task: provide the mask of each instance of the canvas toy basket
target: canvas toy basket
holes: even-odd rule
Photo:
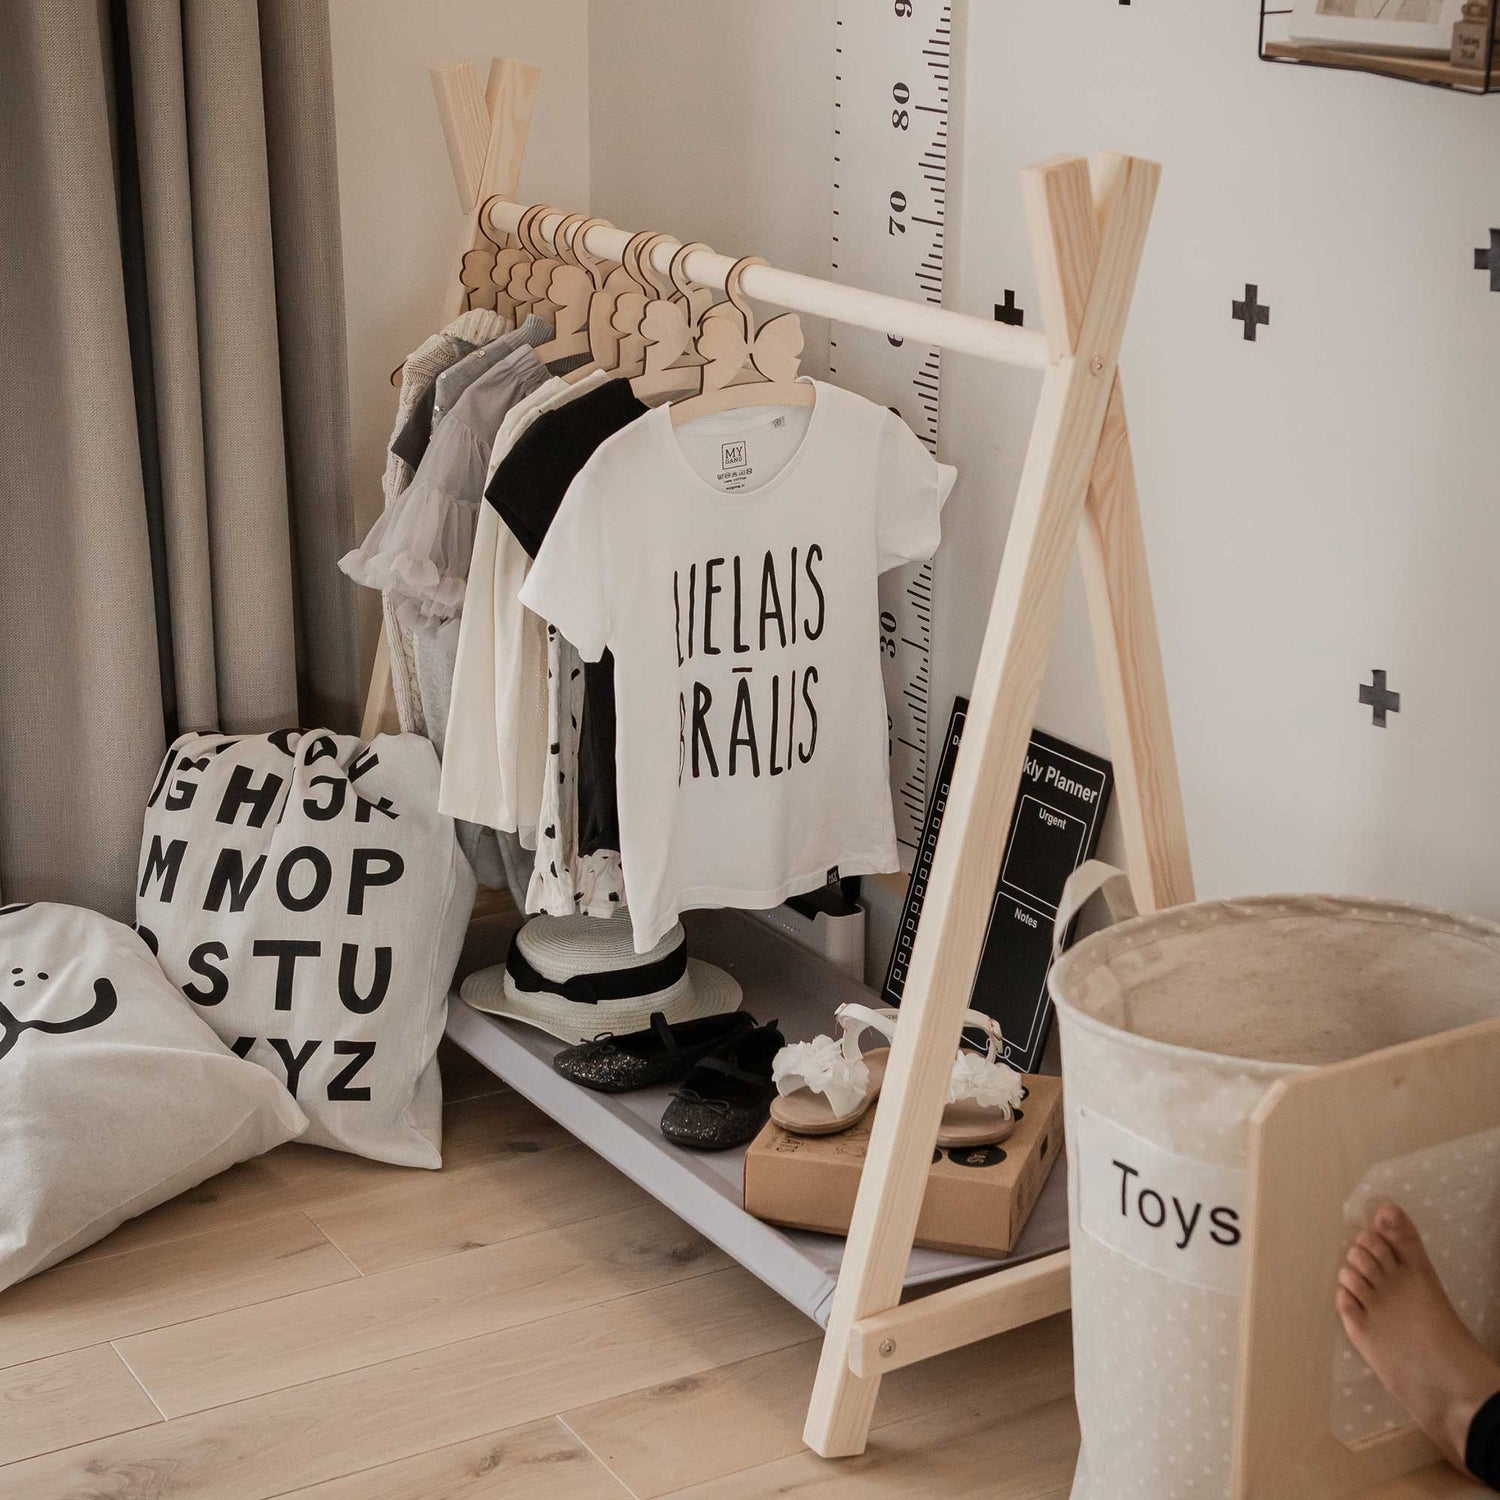
[[[1075,1376],[1082,1445],[1072,1500],[1221,1500],[1230,1493],[1230,1446],[1242,1286],[1245,1173],[1251,1113],[1279,1078],[1500,1015],[1500,926],[1401,903],[1296,894],[1199,903],[1127,920],[1087,938],[1058,960],[1049,979],[1060,1021],[1068,1154]],[[1493,1234],[1473,1234],[1474,1223],[1493,1223],[1500,1163],[1496,1142],[1476,1137],[1373,1171],[1346,1207],[1352,1221],[1376,1198],[1398,1196],[1423,1230],[1450,1287],[1493,1288]],[[1329,1373],[1329,1421],[1334,1434],[1349,1442],[1400,1422],[1358,1357],[1345,1346]],[[1121,873],[1091,861],[1071,879],[1057,917],[1058,942],[1089,895],[1103,887],[1117,916],[1131,912]]]

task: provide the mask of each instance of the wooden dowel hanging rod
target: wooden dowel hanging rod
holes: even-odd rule
[[[790,310],[863,327],[1014,366],[1042,370],[1050,364],[1049,346],[1043,331],[990,321],[923,303],[893,297],[761,265],[748,266],[740,283],[745,295]],[[688,254],[682,265],[687,277],[700,285],[723,289],[735,258],[701,249]],[[597,258],[618,260],[631,236],[630,232],[598,224],[588,231],[583,247]],[[499,199],[491,206],[490,221],[492,229],[513,235],[527,205]],[[649,257],[664,279],[679,241],[661,241]],[[542,214],[534,230],[549,243],[564,214]]]

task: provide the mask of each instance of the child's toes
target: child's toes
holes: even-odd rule
[[[1374,1286],[1355,1268],[1347,1261],[1339,1270],[1337,1279],[1339,1287],[1360,1302],[1365,1307],[1374,1293]]]
[[[1381,1208],[1374,1219],[1373,1229],[1392,1246],[1398,1260],[1405,1262],[1411,1258],[1425,1255],[1420,1234],[1410,1216],[1396,1204],[1388,1203]]]
[[[1340,1317],[1346,1325],[1360,1326],[1365,1318],[1366,1310],[1363,1304],[1354,1293],[1341,1285],[1336,1293],[1336,1308]]]
[[[1347,1264],[1362,1275],[1372,1287],[1377,1286],[1383,1281],[1389,1269],[1377,1255],[1363,1245],[1363,1236],[1351,1246],[1347,1254]]]
[[[1393,1271],[1398,1264],[1395,1252],[1390,1242],[1382,1235],[1367,1229],[1363,1231],[1356,1237],[1354,1244],[1365,1252],[1386,1271]]]

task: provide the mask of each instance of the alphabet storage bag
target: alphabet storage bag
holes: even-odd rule
[[[1055,964],[1049,981],[1059,1014],[1065,1085],[1076,1391],[1083,1440],[1072,1500],[1221,1500],[1230,1492],[1230,1449],[1242,1282],[1249,1117],[1271,1086],[1282,1077],[1490,1018],[1500,1012],[1500,926],[1401,903],[1297,894],[1195,904],[1121,922],[1080,942]],[[1463,1241],[1456,1195],[1437,1190],[1437,1173],[1459,1170],[1466,1143],[1458,1142],[1393,1186],[1421,1225],[1440,1262],[1450,1253],[1456,1281],[1493,1285],[1484,1247]],[[1362,1363],[1345,1347],[1328,1376],[1330,1429],[1347,1441],[1379,1429],[1380,1411]],[[1072,892],[1097,886],[1106,866],[1082,866],[1059,911],[1058,930],[1064,933],[1078,904]],[[1381,1185],[1379,1168],[1345,1208],[1353,1219]]]
[[[147,803],[137,893],[137,925],[171,979],[232,1051],[269,1069],[286,1085],[312,1123],[302,1140],[405,1166],[440,1166],[441,1086],[435,1059],[451,981],[477,888],[450,818],[437,811],[438,760],[430,742],[418,735],[382,735],[365,745],[354,737],[314,730],[255,735],[189,734],[170,747]]]

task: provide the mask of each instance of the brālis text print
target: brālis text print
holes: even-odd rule
[[[817,668],[810,649],[824,635],[828,603],[819,574],[825,550],[814,541],[801,547],[708,559],[674,570],[672,583],[677,660],[680,671],[692,666],[691,679],[679,689],[679,785],[685,777],[775,777],[812,762],[818,745]]]

